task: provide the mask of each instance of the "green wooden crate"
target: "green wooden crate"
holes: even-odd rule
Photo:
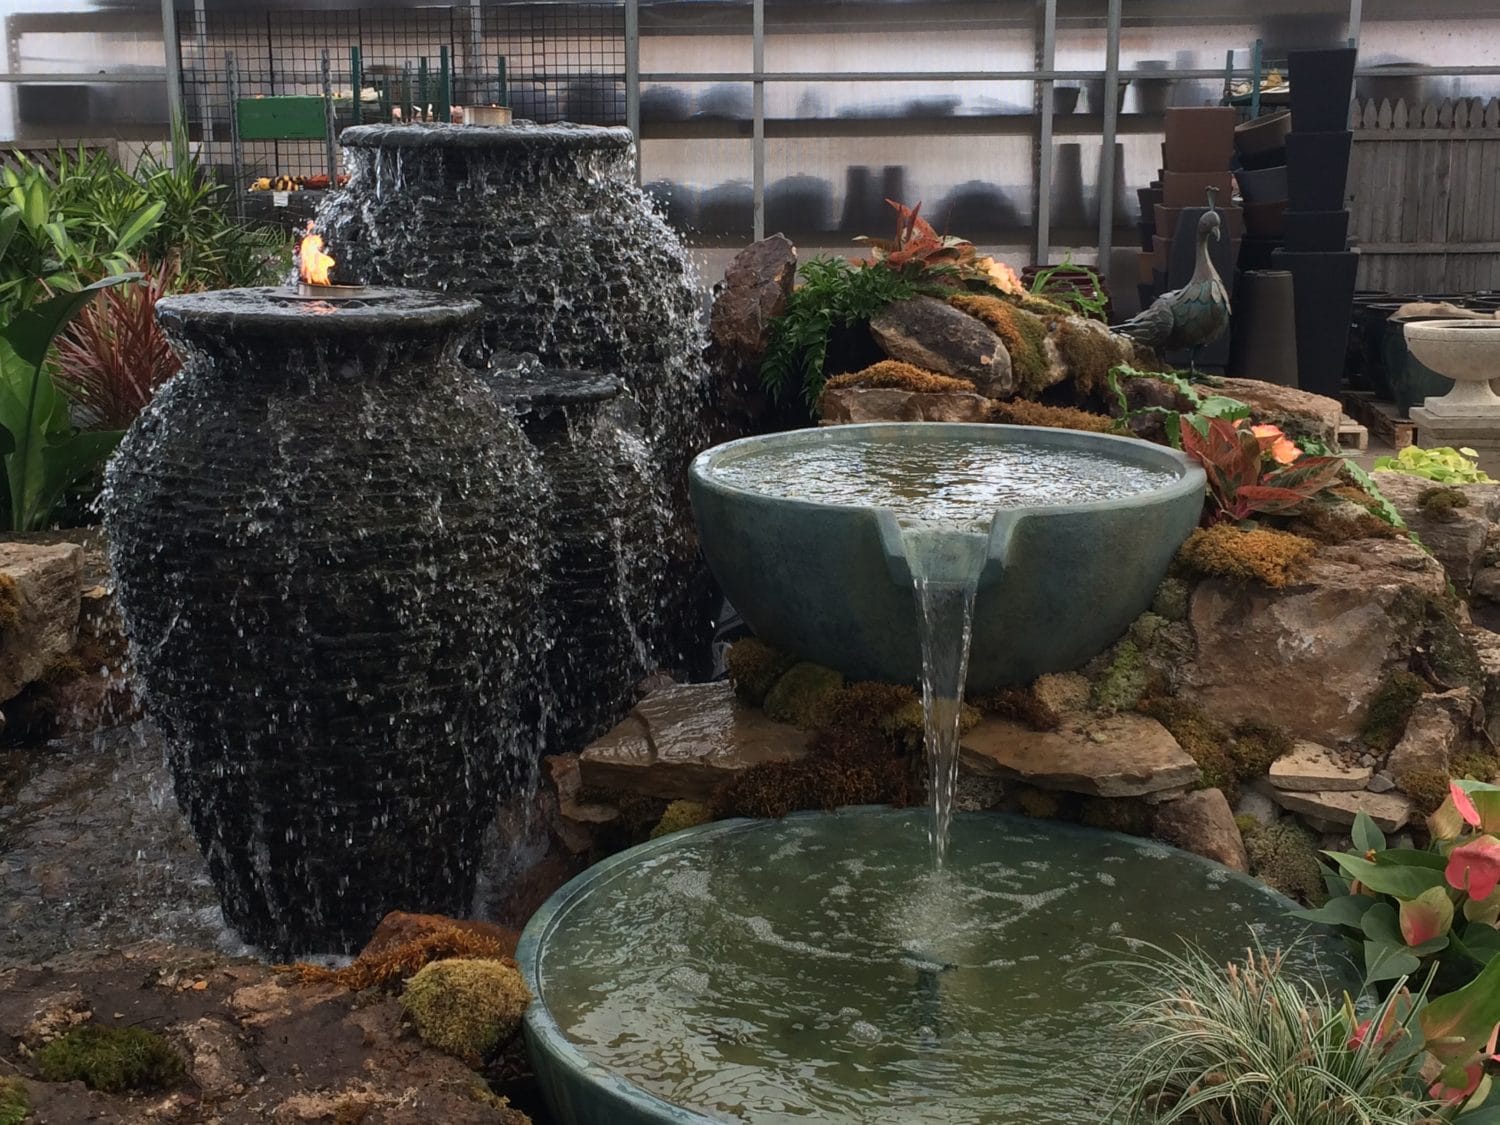
[[[240,138],[249,141],[312,139],[323,139],[327,134],[325,99],[315,96],[277,96],[273,97],[239,99],[237,109]]]

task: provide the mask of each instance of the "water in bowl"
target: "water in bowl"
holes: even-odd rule
[[[589,1060],[668,1101],[716,1120],[839,1125],[1074,1125],[1110,1121],[1111,1078],[1139,1044],[1121,1024],[1125,1010],[1144,996],[1121,962],[1149,959],[1148,944],[1179,952],[1189,940],[1217,959],[1241,958],[1254,933],[1267,948],[1292,944],[1304,927],[1285,916],[1286,903],[1241,875],[1150,842],[996,815],[959,814],[950,865],[940,874],[925,863],[920,811],[853,809],[774,822],[735,823],[624,863],[567,905],[549,928],[540,967],[542,1000],[562,1031]],[[1322,971],[1315,947],[1301,944],[1291,953],[1292,970],[1314,978]]]
[[[900,521],[960,529],[986,529],[997,510],[1117,500],[1168,486],[1178,478],[1174,472],[1129,463],[1099,453],[1062,449],[1021,441],[1000,443],[966,438],[892,442],[873,436],[857,441],[844,440],[758,448],[746,454],[721,459],[714,466],[714,476],[736,487],[781,498],[891,510]]]

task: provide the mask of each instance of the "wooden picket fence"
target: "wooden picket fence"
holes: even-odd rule
[[[1449,99],[1410,107],[1403,101],[1354,103],[1351,118],[1354,140],[1349,173],[1350,233],[1362,250],[1358,287],[1400,293],[1455,293],[1500,289],[1500,99]]]

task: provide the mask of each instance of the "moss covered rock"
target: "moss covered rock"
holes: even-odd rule
[[[846,388],[885,389],[904,390],[922,394],[973,394],[975,388],[971,382],[935,373],[905,362],[887,359],[878,362],[859,371],[837,375],[827,380],[824,388],[835,390]]]
[[[161,1035],[143,1028],[129,1027],[105,1027],[90,1024],[76,1028],[41,1048],[34,1057],[39,1075],[47,1082],[80,1081],[92,1089],[107,1093],[160,1090],[174,1085],[184,1077],[184,1060]]]
[[[0,1078],[0,1125],[21,1125],[26,1119],[30,1109],[30,1102],[25,1087],[19,1079],[11,1078]]]
[[[835,692],[844,686],[844,677],[836,671],[810,662],[802,662],[793,665],[778,679],[765,696],[763,707],[769,718],[806,729],[815,729],[821,725],[823,716]]]
[[[1179,551],[1177,562],[1188,571],[1208,576],[1242,580],[1255,579],[1270,587],[1285,587],[1298,567],[1315,553],[1316,545],[1312,540],[1293,534],[1266,528],[1243,529],[1233,524],[1221,523],[1209,528],[1195,530]]]
[[[517,1032],[531,996],[516,965],[510,960],[457,959],[430,963],[409,980],[400,998],[401,1005],[424,1041],[472,1066],[479,1066]]]
[[[1291,898],[1312,904],[1321,904],[1327,897],[1317,840],[1309,831],[1290,819],[1284,819],[1271,825],[1256,824],[1244,833],[1244,839],[1252,873],[1270,886]]]
[[[713,819],[711,807],[699,802],[678,799],[671,802],[664,811],[660,819],[650,833],[652,839],[706,823]]]
[[[917,796],[911,757],[894,752],[889,742],[866,732],[824,732],[817,737],[806,758],[795,761],[765,763],[740,772],[716,798],[714,813],[720,817],[745,816],[777,819],[794,811],[825,810],[860,804],[909,805]]]
[[[1142,799],[1091,797],[1084,799],[1081,807],[1080,820],[1083,824],[1104,830],[1118,832],[1130,835],[1144,836],[1151,834],[1154,815],[1152,807]]]
[[[1388,752],[1400,741],[1415,706],[1428,688],[1423,680],[1406,670],[1397,670],[1385,679],[1369,702],[1360,730],[1360,737],[1365,744],[1373,749]]]
[[[1069,429],[1101,433],[1115,433],[1118,427],[1113,420],[1106,416],[1064,406],[1052,406],[1023,399],[994,403],[993,412],[996,421],[1007,424]]]
[[[742,701],[753,706],[760,706],[773,686],[796,663],[795,658],[775,649],[754,637],[746,637],[732,644],[726,654],[726,664],[737,695]]]
[[[825,696],[817,718],[817,727],[832,731],[872,731],[893,736],[900,715],[913,703],[920,700],[911,686],[874,681],[860,681],[839,687]]]
[[[1177,577],[1167,577],[1159,586],[1153,597],[1151,611],[1166,620],[1176,622],[1186,621],[1188,615],[1189,599],[1191,591],[1187,582]]]
[[[1112,711],[1133,710],[1147,693],[1151,682],[1151,672],[1139,646],[1133,639],[1127,638],[1116,645],[1111,651],[1102,672],[1094,681],[1093,696],[1094,704],[1101,709]]]
[[[1003,341],[1011,362],[1015,393],[1024,396],[1034,396],[1066,376],[1060,364],[1049,352],[1047,323],[1038,315],[1022,308],[1013,302],[996,296],[973,294],[962,294],[950,298],[950,304],[985,323]]]

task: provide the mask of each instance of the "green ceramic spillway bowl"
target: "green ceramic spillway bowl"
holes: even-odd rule
[[[871,440],[909,443],[961,439],[1095,453],[1131,465],[1173,473],[1171,484],[1120,500],[1005,510],[996,517],[976,598],[968,689],[980,691],[1078,667],[1113,643],[1148,605],[1174,554],[1200,518],[1206,477],[1201,468],[1174,450],[1134,439],[1059,429],[981,424],[894,423],[803,430],[732,441],[699,454],[689,470],[692,501],[703,551],[726,596],[758,636],[775,647],[838,670],[851,678],[916,683],[921,667],[915,598],[897,521],[890,511],[777,498],[727,484],[713,472],[718,464],[768,449]]]

